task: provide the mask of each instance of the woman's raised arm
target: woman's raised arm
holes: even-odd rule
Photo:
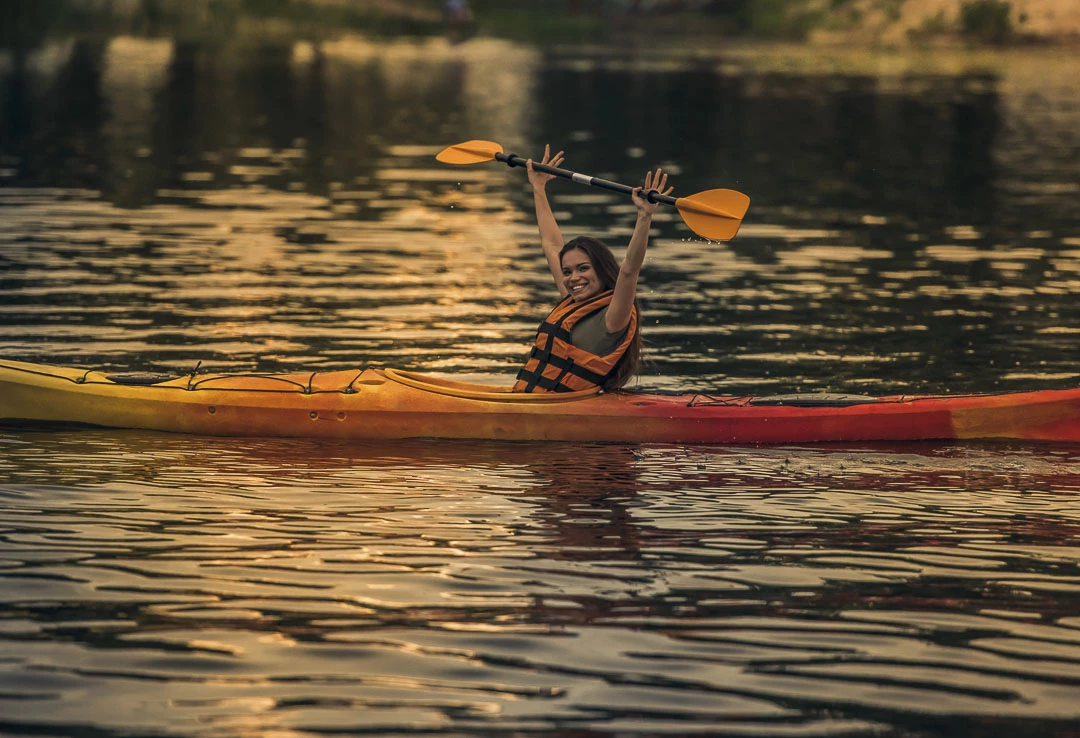
[[[564,284],[559,254],[564,244],[561,231],[555,218],[546,194],[546,184],[555,176],[534,170],[532,159],[528,159],[526,165],[529,181],[533,190],[535,211],[543,249],[554,280],[561,296],[568,294]],[[564,152],[560,151],[553,156],[550,155],[550,145],[545,145],[544,155],[541,164],[557,167],[564,161]]]
[[[611,333],[622,331],[629,323],[636,294],[639,275],[644,261],[653,214],[659,203],[650,202],[643,196],[643,192],[656,191],[666,196],[674,189],[667,186],[667,175],[659,168],[654,172],[646,172],[644,187],[633,188],[632,198],[637,210],[637,218],[625,257],[622,262],[611,302],[608,308],[605,321],[607,331]]]

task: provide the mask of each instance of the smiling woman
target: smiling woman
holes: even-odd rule
[[[638,280],[648,243],[649,231],[657,203],[644,195],[650,191],[667,196],[673,188],[667,186],[667,174],[660,169],[645,174],[644,187],[633,188],[632,197],[638,217],[621,267],[608,246],[597,239],[582,236],[565,243],[546,194],[546,185],[555,175],[537,169],[530,158],[526,163],[543,248],[552,274],[562,299],[541,324],[527,363],[518,374],[514,390],[520,392],[569,392],[598,387],[609,390],[619,389],[634,375],[640,362],[641,340],[636,292]],[[550,146],[546,146],[541,165],[556,168],[563,162],[563,151],[551,156]]]

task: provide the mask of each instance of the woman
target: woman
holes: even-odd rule
[[[565,243],[547,198],[546,185],[554,176],[534,169],[530,158],[527,167],[543,249],[562,299],[542,323],[526,364],[519,373],[513,389],[519,392],[566,392],[600,387],[608,391],[620,389],[637,370],[641,352],[641,339],[636,295],[638,279],[645,255],[652,218],[658,204],[643,198],[643,192],[654,190],[666,195],[674,189],[667,186],[667,174],[660,169],[646,173],[644,187],[633,188],[632,198],[637,210],[637,220],[622,265],[618,264],[610,249],[598,239],[582,236]],[[546,146],[541,164],[557,167],[563,162],[563,152],[550,156],[550,146]]]

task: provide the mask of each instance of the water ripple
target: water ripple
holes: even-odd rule
[[[744,450],[593,446],[527,448],[512,444],[406,442],[389,445],[247,440],[225,447],[203,439],[102,431],[2,433],[5,506],[0,531],[4,657],[0,665],[0,710],[18,700],[20,717],[4,723],[10,731],[34,724],[69,732],[103,720],[115,729],[162,730],[197,719],[206,735],[242,730],[383,730],[407,724],[428,731],[559,729],[575,724],[637,732],[731,732],[776,735],[873,734],[906,723],[905,715],[1055,721],[1073,716],[1080,683],[1080,629],[1073,614],[1080,554],[1046,538],[1076,535],[1077,456],[1066,451],[986,447]],[[145,709],[104,715],[119,700]]]

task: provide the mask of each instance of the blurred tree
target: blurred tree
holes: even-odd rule
[[[0,47],[20,52],[24,52],[38,47],[48,34],[52,26],[71,12],[68,0],[0,0]]]
[[[965,36],[984,42],[998,44],[1002,43],[1012,34],[1011,10],[1011,3],[1004,0],[972,0],[962,4],[960,11],[960,21],[961,29]]]

